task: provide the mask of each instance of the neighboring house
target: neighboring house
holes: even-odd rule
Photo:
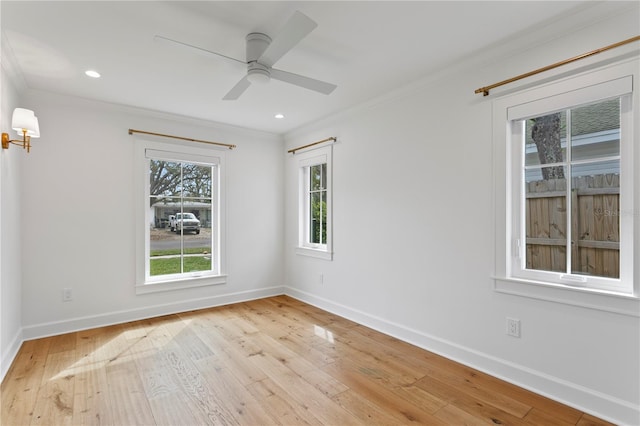
[[[151,212],[150,213],[151,220],[150,225],[153,228],[165,228],[169,221],[169,216],[182,211],[192,213],[200,220],[202,227],[210,227],[211,221],[211,204],[200,202],[192,202],[186,201],[181,203],[160,201],[154,204],[150,208]]]

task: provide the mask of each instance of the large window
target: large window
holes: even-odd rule
[[[180,274],[199,271],[216,271],[218,266],[214,260],[215,256],[212,243],[216,230],[212,225],[213,190],[215,183],[217,164],[202,164],[178,161],[171,161],[155,158],[153,152],[147,152],[149,159],[149,219],[150,226],[149,249],[149,276],[153,277]]]
[[[494,102],[494,147],[497,161],[504,161],[502,165],[496,164],[496,244],[496,275],[498,279],[529,284],[633,296],[638,292],[637,281],[634,277],[634,226],[637,204],[634,200],[634,184],[637,180],[634,169],[634,139],[633,78],[637,71],[633,65],[623,64],[505,97]]]
[[[214,152],[185,147],[165,146],[149,143],[140,143],[140,160],[144,173],[142,185],[145,211],[139,215],[144,222],[143,239],[139,252],[143,260],[139,260],[138,291],[143,292],[219,283],[223,270],[223,222],[221,205],[223,201],[221,181],[222,158]]]
[[[331,146],[321,148],[305,153],[295,155],[298,160],[299,174],[299,230],[298,253],[326,259],[332,259],[331,242],[332,237],[331,216]]]
[[[522,266],[527,270],[560,272],[560,278],[587,284],[587,277],[620,279],[620,177],[620,136],[621,104],[628,102],[625,95],[570,108],[536,117],[514,120],[511,124],[516,133],[512,143],[519,143],[523,149],[521,172],[518,177],[522,180],[524,188],[521,194],[523,207],[521,228]]]

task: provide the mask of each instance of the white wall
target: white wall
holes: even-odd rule
[[[640,424],[640,326],[638,316],[618,314],[498,293],[492,288],[494,224],[492,210],[492,122],[491,99],[473,93],[477,88],[638,34],[638,6],[629,3],[624,13],[590,12],[601,21],[558,37],[570,22],[558,22],[564,29],[553,26],[515,42],[499,46],[441,74],[360,107],[286,135],[287,149],[336,135],[333,160],[334,261],[325,261],[296,255],[297,175],[295,156],[286,156],[285,197],[286,208],[285,267],[289,294],[368,325],[595,414],[625,424]],[[506,90],[615,57],[629,48],[511,86]],[[522,337],[518,339],[505,335],[506,316],[518,318],[522,321]],[[636,242],[640,232],[636,226]]]
[[[27,94],[27,107],[34,109],[39,117],[42,137],[33,144],[32,152],[24,162],[21,187],[22,243],[24,256],[22,264],[23,324],[25,339],[111,323],[281,293],[283,280],[282,255],[283,217],[283,143],[281,137],[232,127],[39,92]],[[134,220],[134,136],[127,135],[129,128],[236,144],[238,149],[227,152],[227,261],[228,279],[227,284],[135,296],[135,233],[138,228]],[[62,288],[72,288],[74,301],[62,302]],[[166,143],[172,139],[159,139]]]
[[[332,136],[340,138],[334,152],[334,262],[296,256],[296,171],[279,137],[208,123],[31,91],[20,105],[36,110],[43,135],[28,156],[16,147],[0,153],[0,268],[0,357],[2,374],[23,336],[29,338],[171,312],[280,293],[285,292],[619,423],[638,423],[640,336],[639,318],[497,293],[492,290],[493,253],[491,101],[473,94],[474,88],[638,34],[637,4],[623,14],[597,13],[602,22],[568,33],[565,20],[513,43],[500,46],[435,76],[369,104],[287,135],[287,148]],[[238,149],[228,154],[228,281],[226,285],[135,296],[133,141],[126,129],[133,128],[238,144]],[[2,73],[2,119],[4,124],[19,98]],[[522,319],[522,339],[513,339],[504,334],[506,315]],[[63,304],[60,290],[72,287],[75,300]]]
[[[20,146],[12,145],[8,150],[0,150],[0,379],[3,378],[20,346],[22,338],[21,329],[21,247],[20,226],[21,222],[20,209],[20,170],[25,154]],[[16,89],[8,77],[3,60],[0,75],[1,108],[0,128],[4,132],[10,132],[13,108],[18,107],[18,97]],[[17,135],[12,130],[9,136],[13,139],[17,139]]]

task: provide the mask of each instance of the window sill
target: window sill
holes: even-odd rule
[[[640,298],[636,296],[568,286],[506,277],[494,277],[494,288],[495,292],[576,306],[585,308],[605,311],[629,316],[640,317]]]
[[[331,261],[334,253],[328,251],[310,248],[308,247],[296,247],[296,254]]]
[[[226,284],[227,275],[215,275],[217,276],[207,275],[209,276],[195,277],[191,277],[161,281],[152,281],[136,285],[135,289],[137,295],[169,291],[215,285]]]

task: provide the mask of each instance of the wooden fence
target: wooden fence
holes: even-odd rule
[[[619,278],[619,243],[620,239],[619,174],[603,174],[572,178],[571,205],[571,269],[572,273],[614,278]],[[567,254],[567,221],[566,210],[567,206],[566,179],[554,179],[529,182],[526,188],[526,267],[530,269],[566,272]]]

